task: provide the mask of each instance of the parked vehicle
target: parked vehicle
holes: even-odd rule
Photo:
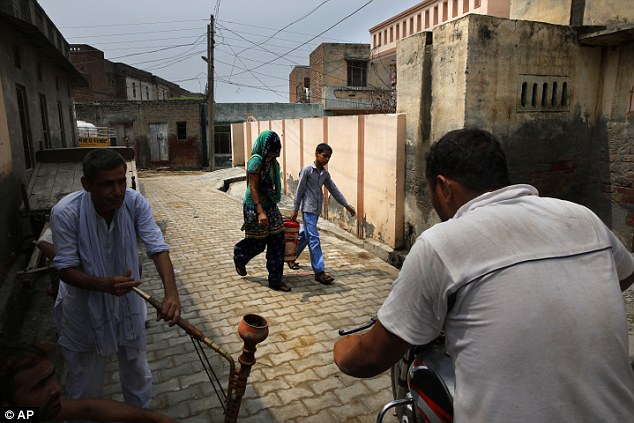
[[[453,400],[455,392],[455,374],[452,360],[445,350],[444,335],[440,337],[428,344],[410,348],[398,362],[392,366],[390,371],[393,400],[384,406],[377,416],[377,423],[381,423],[389,410],[393,409],[400,423],[412,423],[433,422],[444,423],[453,421]],[[339,335],[343,336],[370,328],[378,320],[374,316],[368,323],[349,330],[339,330]]]

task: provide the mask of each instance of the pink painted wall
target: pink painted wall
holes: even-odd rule
[[[405,167],[405,114],[361,115],[244,123],[244,146],[250,152],[252,142],[262,130],[270,129],[278,133],[282,141],[283,151],[280,158],[286,194],[293,198],[302,167],[314,161],[316,145],[326,141],[334,150],[328,169],[334,181],[347,200],[357,211],[357,216],[353,218],[332,198],[328,198],[328,204],[322,215],[358,237],[375,239],[393,248],[399,247],[403,243]]]
[[[245,129],[243,124],[231,124],[231,134],[232,156],[232,162],[233,166],[245,166],[246,162],[245,159]]]
[[[357,200],[359,168],[358,164],[359,158],[359,115],[350,116],[331,118],[327,118],[328,143],[333,149],[333,154],[329,163],[328,169],[334,182],[350,204],[359,211]],[[358,236],[357,218],[350,215],[333,197],[329,196],[327,218],[352,233]]]

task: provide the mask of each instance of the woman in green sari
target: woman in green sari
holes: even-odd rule
[[[281,143],[279,137],[275,132],[268,130],[261,133],[253,144],[251,157],[247,164],[248,181],[243,204],[245,238],[236,244],[234,248],[234,262],[237,273],[242,276],[247,275],[246,266],[251,259],[266,249],[266,266],[269,273],[268,278],[269,287],[275,290],[289,292],[290,288],[282,280],[284,264],[284,225],[283,218],[277,205],[281,199],[281,185],[280,166],[276,159],[279,155],[281,150]]]

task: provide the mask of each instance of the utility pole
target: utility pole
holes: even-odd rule
[[[208,39],[207,48],[208,52],[207,59],[207,71],[208,81],[207,85],[208,109],[208,115],[207,119],[208,133],[209,163],[209,168],[212,173],[215,169],[215,142],[214,119],[215,112],[214,89],[214,19],[213,15],[210,15],[210,24],[208,24]]]

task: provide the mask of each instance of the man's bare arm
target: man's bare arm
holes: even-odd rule
[[[124,295],[131,291],[133,287],[139,286],[141,282],[132,279],[130,270],[124,275],[103,278],[90,275],[77,268],[66,268],[59,271],[60,278],[65,282],[82,289],[105,292],[113,295],[120,296]]]
[[[366,378],[375,376],[389,369],[391,365],[397,362],[410,347],[410,344],[388,331],[377,321],[368,332],[361,335],[348,335],[338,340],[335,344],[333,352],[335,362],[342,372],[355,377]]]
[[[176,286],[175,277],[173,266],[168,251],[156,253],[152,257],[153,261],[163,283],[165,296],[163,301],[162,312],[162,317],[164,320],[169,322],[170,326],[174,325],[180,316],[181,312],[181,308],[178,291]],[[161,316],[157,316],[157,320],[160,320]]]

